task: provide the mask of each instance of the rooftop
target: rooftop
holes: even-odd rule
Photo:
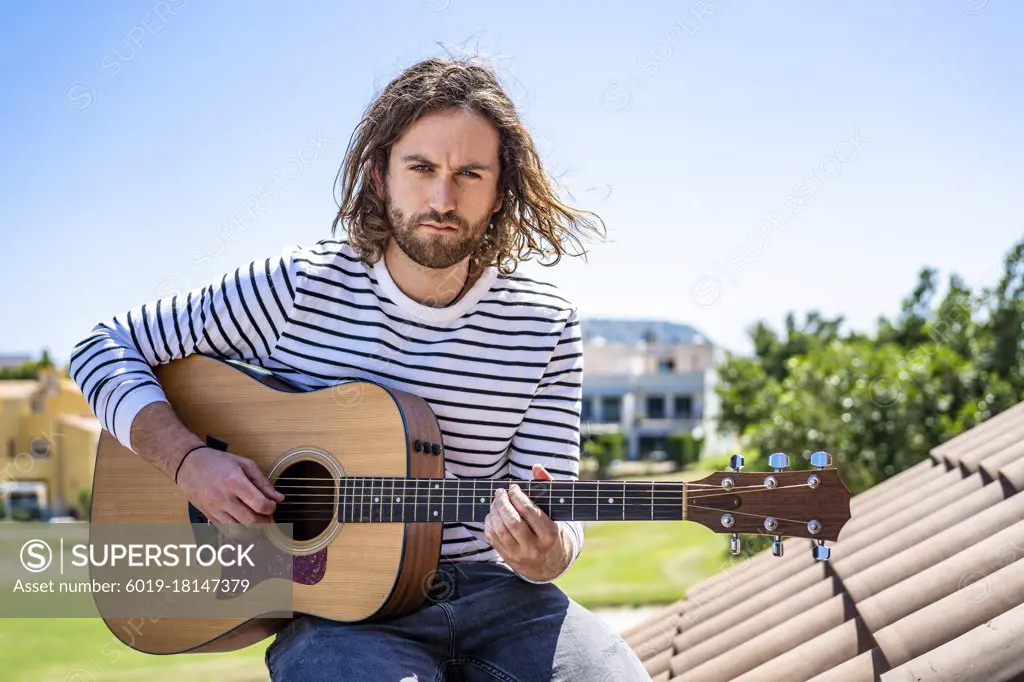
[[[583,318],[581,322],[582,337],[585,342],[591,342],[600,337],[608,344],[634,346],[647,338],[666,344],[681,344],[708,343],[707,337],[697,329],[689,325],[662,320],[644,319]]]
[[[1024,484],[1024,406],[1024,402],[932,450],[930,458],[851,499],[851,518],[833,545],[830,563],[814,562],[806,539],[787,538],[782,559],[764,552],[694,586],[685,598],[622,633],[656,682],[874,681],[892,682],[923,681],[994,682],[1024,678],[1024,562]]]

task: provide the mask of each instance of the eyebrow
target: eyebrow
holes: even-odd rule
[[[420,154],[408,154],[401,157],[402,163],[416,162],[436,168],[436,164]],[[470,170],[492,171],[489,165],[477,162],[472,162],[461,166],[457,170],[460,172]]]

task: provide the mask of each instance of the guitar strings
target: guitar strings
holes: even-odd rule
[[[341,497],[348,500],[372,498],[402,492],[404,496],[415,495],[421,492],[431,493],[441,488],[426,486],[391,488],[385,486],[367,493],[366,486],[360,486],[361,490],[356,490],[355,486],[340,489],[340,496],[336,486],[276,486],[277,490],[294,488],[302,491],[319,489],[337,491],[333,493],[311,493],[303,492],[291,493],[285,498],[300,497]],[[695,500],[745,494],[758,491],[762,491],[809,487],[806,483],[800,483],[768,489],[762,485],[741,487],[713,492],[703,492],[685,495],[687,500]],[[638,486],[637,488],[623,490],[619,497],[635,498],[650,493],[655,495],[669,493],[682,496],[685,492],[676,488],[658,490],[656,487],[648,490]],[[621,491],[617,490],[604,492],[588,490],[577,493],[571,489],[568,493],[559,493],[561,497],[569,496],[576,500],[598,500]],[[482,493],[492,493],[503,486],[482,491],[457,490],[453,492],[442,488],[443,498],[448,499],[469,499],[477,497]],[[535,494],[536,498],[542,498],[545,493]],[[528,496],[533,492],[525,489]],[[555,494],[549,490],[548,495]]]
[[[297,521],[316,521],[333,520],[336,516],[293,516],[310,511],[317,511],[305,509],[312,506],[329,506],[333,508],[341,508],[343,518],[346,507],[354,512],[357,503],[362,513],[363,500],[368,496],[362,496],[362,499],[347,497],[339,500],[340,504],[333,502],[295,502],[283,511],[282,516],[275,515],[275,521],[285,523]],[[717,512],[729,512],[737,515],[750,516],[758,518],[767,518],[767,515],[733,510],[726,510],[700,505],[689,505],[690,500],[712,497],[719,497],[733,493],[727,492],[710,495],[697,495],[687,499],[687,509],[696,509]],[[681,507],[682,497],[681,499],[668,501],[660,500],[649,505],[644,501],[639,502],[642,508],[661,509],[669,508],[674,509]],[[442,513],[452,501],[446,495],[446,499],[433,501],[413,499],[413,504],[417,506],[421,505],[440,504]],[[776,489],[807,487],[806,483],[786,486],[781,486]],[[807,522],[777,517],[782,520],[803,525]],[[379,510],[382,517],[386,514],[383,505]],[[372,513],[374,507],[370,506],[370,522],[373,522]],[[346,520],[342,519],[342,522],[359,522],[354,519]],[[460,503],[460,498],[455,498],[454,503]],[[637,503],[633,502],[634,512]],[[280,506],[284,507],[286,503],[282,502]],[[377,522],[384,522],[380,517]],[[672,519],[658,519],[662,520],[674,520]],[[375,497],[371,494],[367,497]]]

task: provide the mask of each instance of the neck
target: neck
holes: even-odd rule
[[[279,479],[275,484],[287,497],[278,507],[279,514],[274,517],[280,522],[298,522],[330,517],[332,507],[338,519],[349,522],[436,521],[482,523],[489,512],[496,488],[508,489],[511,482],[475,479],[425,479],[390,477],[351,477],[342,479],[336,486],[317,481]],[[686,483],[679,482],[571,481],[535,481],[515,481],[533,502],[554,520],[576,521],[607,520],[686,520]]]
[[[384,256],[384,262],[396,286],[407,296],[420,304],[433,307],[444,307],[455,303],[473,284],[480,274],[470,272],[470,258],[465,259],[448,268],[438,269],[425,267],[409,258],[393,239],[389,239]]]

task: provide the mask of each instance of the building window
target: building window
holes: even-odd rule
[[[692,397],[688,395],[677,395],[674,400],[674,410],[676,418],[683,419],[688,419],[693,417],[692,410]]]
[[[675,360],[672,358],[662,358],[658,360],[658,373],[671,373],[675,371]]]
[[[665,419],[665,400],[663,396],[648,396],[646,399],[646,407],[645,416],[650,419]]]
[[[617,423],[621,421],[621,397],[616,396],[614,397],[602,397],[602,421],[606,423]]]
[[[41,438],[33,438],[29,447],[29,454],[35,458],[46,458],[50,456],[51,452],[50,443],[48,440]]]
[[[581,421],[589,421],[593,419],[592,400],[587,397],[582,398],[581,417]]]

